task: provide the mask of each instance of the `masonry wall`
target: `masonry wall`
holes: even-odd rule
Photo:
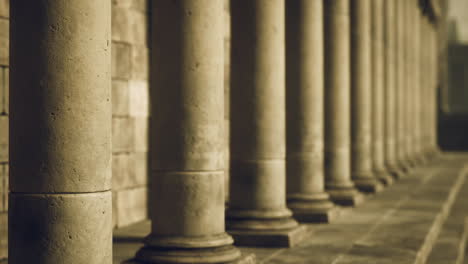
[[[114,226],[121,227],[143,220],[147,218],[148,148],[149,85],[148,80],[149,59],[148,44],[148,0],[112,0],[112,128],[113,160],[112,164],[113,188],[113,214]]]
[[[8,105],[9,83],[9,66],[9,0],[0,0],[0,259],[7,258],[7,221],[8,199],[8,129],[9,103]]]

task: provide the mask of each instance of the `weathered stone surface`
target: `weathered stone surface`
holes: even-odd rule
[[[0,213],[0,260],[8,257],[8,214],[6,213]]]
[[[151,138],[151,201],[152,227],[151,234],[145,241],[145,246],[136,253],[136,260],[147,263],[220,263],[238,260],[241,255],[239,250],[232,246],[233,240],[225,231],[224,218],[224,136],[223,85],[224,47],[223,2],[208,0],[188,0],[175,3],[168,1],[152,1],[152,37],[159,39],[150,43],[153,54],[151,64],[163,66],[152,71],[152,76]],[[167,25],[172,25],[171,31],[167,30]]]
[[[0,65],[8,65],[9,63],[9,20],[6,18],[1,18],[0,16]]]
[[[145,44],[147,40],[147,29],[146,16],[142,13],[138,11],[118,6],[112,6],[112,40],[122,42],[133,44]]]
[[[147,219],[148,214],[147,213],[147,199],[148,195],[146,187],[140,187],[136,188],[132,188],[119,191],[116,196],[116,207],[118,208],[116,213],[117,217],[117,226],[121,227]]]
[[[10,0],[0,0],[0,17],[3,18],[8,18],[9,16],[9,4]]]
[[[147,43],[138,43],[138,45],[133,45],[131,51],[132,55],[131,66],[131,75],[132,79],[137,80],[148,80],[149,74],[149,52],[148,47],[144,45]]]
[[[129,94],[130,112],[130,116],[145,117],[149,115],[149,87],[148,82],[144,81],[140,81],[131,80],[129,83]]]
[[[112,153],[129,152],[133,150],[134,135],[133,124],[133,118],[128,118],[112,117]]]
[[[350,132],[350,83],[350,19],[349,15],[350,11],[350,3],[346,0],[339,0],[335,1],[324,1],[325,54],[325,163],[325,185],[332,199],[336,199],[332,196],[338,194],[344,191],[349,194],[359,194],[355,191],[353,182],[351,181]]]
[[[0,67],[0,113],[3,114],[8,114],[9,112],[9,67],[5,66],[4,67]]]
[[[112,116],[124,117],[129,116],[130,112],[129,94],[128,81],[114,80],[112,82]]]
[[[116,153],[112,155],[112,190],[117,191],[124,188],[130,187],[129,180],[129,175],[131,163],[130,160],[130,154],[126,153]]]
[[[131,46],[125,43],[113,41],[112,44],[112,79],[127,80],[131,77]]]
[[[16,220],[9,223],[9,232],[14,234],[9,237],[10,257],[13,263],[96,263],[103,264],[112,262],[112,210],[111,191],[107,192],[80,194],[54,195],[44,194],[10,194],[11,204],[9,213],[11,218]]]
[[[0,164],[0,212],[7,212],[8,210],[8,197],[9,189],[8,185],[9,179],[9,165],[4,163],[5,164]]]
[[[146,185],[148,182],[148,177],[149,173],[148,168],[148,161],[149,157],[147,152],[135,152],[130,154],[130,161],[129,176],[128,174],[129,180],[129,184],[133,187]]]
[[[0,115],[0,163],[7,162],[8,162],[9,154],[9,141],[8,143],[9,137],[9,120],[8,116],[4,115]]]
[[[150,119],[146,117],[135,117],[134,119],[133,117],[134,133],[134,148],[133,148],[135,152],[146,152],[149,148],[149,141],[148,137],[149,129],[149,125]]]

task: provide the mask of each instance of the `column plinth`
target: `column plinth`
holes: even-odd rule
[[[77,1],[52,0],[48,1],[33,1],[19,0],[10,2],[11,19],[10,96],[10,153],[9,236],[9,263],[35,263],[39,264],[66,263],[112,264],[112,214],[111,173],[111,93],[110,81],[111,5],[108,1],[83,0]]]
[[[299,0],[301,1],[286,1],[286,86],[286,105],[287,149],[286,160],[287,182],[287,200],[288,206],[297,220],[305,222],[330,222],[338,213],[325,190],[324,183],[323,156],[323,121],[324,82],[323,75],[323,6],[322,1]]]
[[[172,1],[152,1],[152,36],[158,40],[152,42],[151,69],[151,122],[149,134],[151,138],[151,165],[150,169],[151,185],[150,197],[152,226],[151,232],[144,241],[145,245],[136,253],[136,260],[145,263],[244,263],[240,251],[234,246],[232,237],[225,232],[224,179],[224,111],[223,86],[224,54],[223,1],[201,0],[192,0],[180,1],[176,4]]]
[[[272,246],[289,247],[298,243],[307,233],[292,217],[292,213],[286,206],[286,163],[285,73],[285,0],[237,0],[231,2],[231,86],[230,99],[231,128],[230,155],[231,159],[230,170],[230,196],[226,227],[238,245],[255,246]]]
[[[350,123],[350,87],[351,83],[350,74],[350,8],[348,0],[339,0],[335,1],[324,1],[325,55],[325,172],[325,183],[326,189],[333,201],[338,204],[350,206],[356,205],[362,201],[363,197],[356,189],[351,179],[350,134],[351,130]]]

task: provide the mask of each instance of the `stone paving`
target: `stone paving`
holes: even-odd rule
[[[308,238],[293,248],[240,248],[244,254],[254,253],[258,263],[273,264],[343,264],[366,263],[424,263],[429,255],[431,257],[429,263],[451,263],[451,262],[430,262],[434,257],[429,254],[434,245],[434,253],[439,246],[438,236],[442,237],[447,233],[444,223],[460,226],[460,223],[450,218],[446,221],[447,217],[457,211],[457,219],[463,221],[468,204],[468,200],[459,198],[465,196],[457,194],[468,192],[468,183],[465,183],[465,166],[468,160],[468,155],[451,153],[443,156],[425,167],[413,170],[410,174],[398,181],[392,186],[377,195],[367,196],[365,202],[357,208],[341,208],[340,214],[332,224],[308,224]],[[150,223],[148,221],[117,230],[114,234],[114,264],[123,263],[131,258],[141,245],[141,240],[150,231]]]

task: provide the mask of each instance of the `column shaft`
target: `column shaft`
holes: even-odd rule
[[[151,174],[152,228],[151,233],[145,240],[145,246],[137,253],[136,258],[145,263],[225,263],[239,258],[240,252],[232,246],[233,240],[225,231],[224,210],[224,164],[223,123],[224,119],[223,78],[224,31],[223,24],[223,1],[201,0],[192,0],[178,1],[163,0],[152,2],[152,36],[158,40],[152,42],[151,71],[152,86],[151,103]]]
[[[351,165],[351,171],[352,179],[359,190],[374,193],[382,190],[382,186],[380,182],[374,175],[372,169],[372,144],[374,139],[372,136],[372,98],[373,95],[371,90],[372,80],[371,73],[373,72],[371,66],[372,61],[371,38],[371,22],[373,22],[371,15],[371,1],[367,0],[350,0],[351,41],[351,72]]]
[[[290,246],[296,243],[294,235],[299,226],[291,216],[291,212],[286,206],[286,191],[285,158],[286,154],[285,105],[285,6],[284,0],[237,0],[231,2],[232,26],[231,69],[231,132],[231,158],[230,197],[227,228],[239,244],[250,245]],[[277,239],[277,236],[285,236],[285,239]]]
[[[111,181],[111,103],[110,74],[111,10],[109,1],[82,0],[76,1],[57,0],[39,1],[16,0],[10,2],[11,18],[10,125],[10,147],[9,244],[9,263],[90,263],[95,264],[112,263],[112,214]]]
[[[397,126],[398,110],[397,97],[398,83],[397,81],[399,65],[398,64],[396,46],[397,48],[397,31],[398,27],[397,18],[397,1],[391,1],[385,0],[385,32],[384,36],[385,50],[385,68],[384,72],[385,76],[385,153],[385,164],[391,174],[396,178],[401,177],[403,173],[398,166],[397,161]]]
[[[421,88],[421,33],[421,24],[422,16],[421,11],[416,4],[413,9],[414,17],[413,49],[414,53],[414,62],[413,66],[414,72],[414,76],[413,83],[415,91],[415,95],[414,102],[415,106],[414,111],[414,129],[415,133],[414,135],[415,153],[414,153],[417,163],[420,164],[424,163],[424,157],[422,151],[423,140],[422,135],[423,135],[422,124],[423,124],[421,116],[422,114],[423,94]]]
[[[324,189],[323,150],[324,97],[323,28],[323,1],[297,0],[299,1],[286,1],[286,101],[287,153],[286,157],[287,177],[287,192],[288,206],[293,212],[296,219],[303,221],[312,221],[329,222],[334,215],[333,205]]]
[[[338,0],[334,1],[324,1],[325,42],[325,167],[326,187],[334,202],[345,205],[355,205],[361,200],[361,196],[357,192],[351,179],[350,154],[350,87],[351,83],[350,76],[350,8],[348,0]]]
[[[397,61],[397,78],[396,76],[397,84],[397,125],[397,164],[402,171],[407,172],[408,168],[406,162],[406,146],[407,142],[406,137],[406,111],[407,107],[406,102],[406,64],[407,60],[406,56],[406,49],[405,40],[406,34],[405,30],[406,24],[406,13],[405,2],[408,0],[396,0],[397,6],[397,43],[396,47]]]
[[[393,180],[385,165],[385,160],[386,142],[389,135],[385,133],[386,124],[388,116],[386,106],[390,98],[385,94],[390,84],[386,80],[386,71],[391,69],[385,64],[389,62],[384,58],[387,52],[384,48],[384,31],[385,20],[384,5],[386,1],[380,0],[371,0],[371,13],[372,19],[370,22],[371,26],[371,71],[368,76],[371,80],[372,100],[371,104],[372,108],[371,112],[372,114],[372,161],[373,171],[377,178],[387,185],[391,184]],[[388,44],[387,42],[385,48],[388,49]]]

